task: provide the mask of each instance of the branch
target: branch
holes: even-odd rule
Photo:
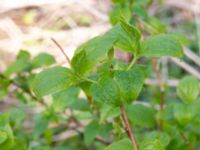
[[[200,57],[199,57],[193,52],[189,49],[188,48],[184,48],[184,54],[189,58],[195,63],[199,66],[200,66]]]
[[[130,122],[129,124],[128,118],[124,107],[122,104],[121,108],[121,112],[122,118],[124,122],[125,126],[125,129],[127,133],[128,134],[130,139],[133,144],[134,148],[134,150],[138,150],[138,146],[134,136],[134,134],[131,129]]]
[[[165,84],[172,87],[176,87],[177,86],[179,81],[175,79],[172,80],[171,78],[171,80],[169,79],[165,81]],[[159,87],[159,81],[156,79],[151,79],[147,78],[149,79],[145,79],[145,84],[148,85],[158,85]]]
[[[164,108],[164,85],[163,85],[161,77],[160,72],[157,66],[158,62],[157,64],[157,60],[158,59],[154,58],[152,60],[152,66],[157,78],[158,83],[159,81],[160,93],[160,111],[163,112]],[[160,127],[162,130],[163,123],[162,119],[160,119]]]
[[[100,142],[105,145],[110,145],[112,142],[104,140],[102,137],[98,136],[97,137],[96,135],[95,140]]]
[[[53,141],[54,142],[58,142],[72,138],[74,136],[80,135],[81,134],[82,136],[83,132],[83,131],[85,127],[84,125],[78,126],[80,125],[75,125],[77,126],[71,127],[66,126],[66,130],[67,129],[65,132],[61,132],[61,133],[54,136]],[[112,143],[113,142],[108,141],[104,139],[100,136],[97,135],[95,138],[95,140],[105,145],[108,145]]]
[[[50,39],[55,43],[55,44],[61,51],[63,55],[64,55],[66,59],[69,64],[70,66],[70,63],[71,65],[70,60],[68,56],[65,52],[64,50],[58,42],[53,38]]]
[[[38,100],[36,96],[32,94],[30,90],[27,90],[21,87],[18,83],[11,79],[7,79],[3,74],[0,74],[0,77],[6,80],[9,80],[11,84],[15,85],[16,87],[20,89],[24,92],[28,94],[32,99],[33,100],[38,103],[39,103],[45,107],[47,107],[47,104],[42,100]]]
[[[175,63],[186,71],[194,76],[200,80],[200,72],[199,72],[196,70],[190,65],[183,61],[178,60],[180,59],[174,58],[170,58],[171,61]]]

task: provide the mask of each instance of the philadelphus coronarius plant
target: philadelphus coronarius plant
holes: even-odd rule
[[[32,58],[28,52],[24,50],[20,51],[16,59],[4,72],[0,74],[0,97],[3,97],[12,92],[19,101],[19,104],[14,108],[0,114],[0,150],[7,150],[106,150],[198,150],[200,137],[200,101],[198,98],[200,89],[199,82],[194,76],[187,76],[180,80],[176,89],[177,93],[169,98],[166,96],[169,92],[171,88],[166,85],[164,80],[160,81],[160,85],[157,87],[145,84],[146,79],[152,77],[152,74],[160,78],[159,59],[164,56],[171,57],[175,57],[181,60],[184,56],[182,45],[181,37],[176,34],[167,32],[167,28],[160,22],[156,18],[148,16],[146,8],[153,2],[149,0],[113,0],[113,8],[110,13],[110,21],[112,26],[108,31],[85,42],[77,48],[71,60],[67,59],[69,68],[57,65],[54,57],[46,53],[42,53]],[[115,57],[117,52],[124,53],[132,57],[131,62],[125,62]],[[25,120],[33,121],[29,128],[26,127]],[[12,85],[15,87],[11,92],[9,87]],[[32,112],[32,116],[28,110],[38,110]],[[57,45],[57,41],[53,40]]]

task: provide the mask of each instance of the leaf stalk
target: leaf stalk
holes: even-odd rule
[[[137,62],[138,57],[137,54],[135,54],[133,59],[129,65],[126,70],[127,70],[127,71],[131,69],[133,65]]]

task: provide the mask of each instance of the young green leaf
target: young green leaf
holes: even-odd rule
[[[148,18],[147,21],[143,21],[142,23],[144,24],[145,29],[153,35],[155,35],[161,33],[165,33],[166,31],[166,26],[160,22],[161,21],[153,17],[150,18]]]
[[[0,145],[6,141],[8,137],[7,133],[4,131],[0,130]]]
[[[105,35],[106,36],[111,39],[114,39],[114,46],[128,52],[132,52],[130,53],[136,52],[140,45],[140,38],[141,36],[139,30],[135,27],[131,25],[126,23],[125,21],[121,20],[120,24],[115,25],[112,29],[108,31]]]
[[[168,134],[164,132],[156,131],[152,131],[152,132],[145,134],[146,135],[142,138],[146,141],[157,140],[159,140],[162,145],[166,147],[170,142],[170,138]]]
[[[31,57],[30,53],[28,51],[24,50],[21,49],[17,55],[17,58],[15,59],[19,59],[23,58],[29,60]]]
[[[185,126],[189,123],[190,123],[190,122],[196,114],[197,113],[193,110],[192,106],[193,106],[195,105],[180,104],[175,104],[174,107],[174,116],[177,121],[180,125]]]
[[[130,103],[138,97],[139,93],[140,93],[143,86],[144,80],[144,74],[140,68],[136,67],[132,69],[127,71],[116,71],[115,73],[115,77],[114,77],[116,81],[119,86],[121,95],[122,96],[122,100],[127,103]]]
[[[125,3],[127,1],[125,0],[112,0],[113,3]]]
[[[9,114],[5,113],[1,114],[0,115],[0,142],[1,140],[0,145],[0,149],[4,150],[8,150],[12,148],[14,143],[14,141],[13,132],[9,123]]]
[[[137,125],[144,126],[142,127],[147,127],[151,128],[155,126],[156,122],[155,117],[155,112],[153,108],[140,104],[133,104],[131,105],[127,105],[127,111],[128,117],[131,122],[134,126]]]
[[[71,61],[71,64],[75,71],[81,74],[84,74],[88,72],[98,63],[106,59],[108,56],[109,51],[112,50],[114,39],[103,35],[104,36],[99,36],[92,39],[80,46],[76,51]]]
[[[141,5],[141,4],[137,2],[138,3],[134,3],[134,5],[132,7],[132,14],[133,12],[135,16],[140,16],[141,18],[141,20],[147,20],[148,18],[148,11],[145,6],[144,8],[144,5]],[[137,18],[136,17],[132,17],[131,20],[132,23],[136,24],[137,20]]]
[[[126,18],[128,20],[130,20],[131,16],[131,11],[129,7],[128,6],[128,5],[115,4],[109,15],[110,21],[112,25],[115,25],[120,21],[121,17]]]
[[[143,6],[147,5],[149,5],[154,1],[152,0],[135,0],[136,4],[145,5]]]
[[[62,67],[52,67],[54,68],[50,68],[41,72],[37,75],[36,76],[32,84],[32,88],[36,95],[40,97],[50,94],[54,94],[55,93],[63,90],[68,88],[73,85],[76,81],[76,78],[74,74],[70,69]]]
[[[170,35],[166,34],[160,34],[151,37],[147,39],[142,43],[142,47],[140,55],[142,56],[151,57],[171,56],[174,57],[181,57],[183,56],[183,52],[182,47],[179,41],[174,37]]]
[[[6,90],[2,89],[4,90],[0,89],[0,101],[3,100],[4,97],[8,94]]]
[[[120,115],[120,108],[118,107],[113,107],[109,105],[105,104],[105,106],[104,104],[100,111],[101,115],[100,116],[100,122],[102,123],[103,122],[108,118],[112,118],[116,117]]]
[[[198,80],[195,77],[191,76],[187,76],[182,79],[180,81],[177,88],[177,94],[183,102],[188,103],[190,103],[198,97],[200,89],[200,85]]]
[[[4,76],[9,76],[14,73],[18,73],[24,71],[28,66],[30,62],[30,54],[27,52],[23,50],[21,50],[17,56],[16,60],[10,65],[9,66],[6,70],[4,74],[6,75]]]
[[[140,149],[143,150],[165,150],[164,146],[163,146],[159,140],[146,140],[148,141],[143,141],[141,145],[140,144]]]
[[[133,50],[134,52],[138,50],[140,48],[140,44],[141,34],[139,30],[134,26],[129,24],[122,19],[120,20],[120,24],[124,31],[128,34],[130,38],[132,43],[132,47],[134,48]]]
[[[47,128],[48,126],[49,121],[46,116],[43,115],[43,114],[39,114],[35,116],[34,121],[34,134],[36,137],[42,135]]]
[[[103,78],[99,81],[100,82],[94,84],[91,86],[91,90],[92,96],[97,103],[102,105],[105,104],[111,104],[109,105],[119,106],[121,104],[120,95],[119,89],[118,86],[114,80],[107,77]]]
[[[14,108],[12,109],[11,109],[9,113],[10,115],[10,121],[12,124],[12,126],[17,127],[17,126],[21,126],[22,122],[25,118],[26,114],[25,116],[25,111],[23,109],[19,108]]]
[[[188,104],[182,103],[174,104],[174,108],[173,109],[174,116],[177,121],[181,126],[185,126],[192,122],[196,118],[198,118],[200,106],[200,102],[199,99],[197,99],[192,102]]]
[[[47,66],[51,65],[56,62],[53,56],[50,55],[46,53],[42,53],[38,54],[32,61],[32,64],[33,68],[37,68],[45,66]]]
[[[168,34],[170,34],[170,35],[175,37],[182,45],[188,45],[189,43],[189,37],[186,37],[188,36],[183,33],[179,32],[172,32]]]
[[[130,140],[128,139],[123,139],[121,140],[116,142],[112,144],[105,148],[105,150],[134,150],[134,148]]]
[[[88,100],[81,98],[79,99],[70,105],[69,108],[74,109],[72,110],[85,111],[89,111],[90,109],[90,105],[88,101]]]
[[[65,108],[71,105],[71,104],[77,100],[78,100],[78,97],[80,90],[78,87],[73,86],[69,88],[60,92],[53,94],[53,102],[52,106],[53,106],[55,110],[59,111],[63,111],[65,109],[67,109]]]
[[[108,58],[109,51],[113,50],[113,45],[127,51],[131,52],[135,52],[138,47],[139,47],[140,41],[140,33],[138,29],[133,26],[130,25],[123,21],[121,21],[121,23],[112,28],[112,29],[102,36],[95,37],[79,47],[76,51],[74,56],[72,59],[71,64],[75,71],[81,74],[84,74],[88,72],[98,63]]]
[[[99,124],[97,120],[95,120],[93,121],[86,126],[84,134],[84,141],[86,145],[90,145],[93,141],[100,130],[101,129]]]

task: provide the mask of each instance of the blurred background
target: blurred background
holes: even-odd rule
[[[66,53],[72,58],[74,51],[80,44],[89,39],[106,31],[110,28],[109,17],[108,15],[112,7],[112,2],[108,0],[1,0],[0,3],[0,71],[5,70],[6,66],[11,63],[20,49],[28,50],[33,56],[40,52],[47,52],[54,55],[56,58],[58,63],[62,64],[66,62],[64,57],[55,45],[50,39],[52,37],[56,39],[64,48]],[[170,27],[169,31],[177,32],[177,31],[186,35],[189,40],[188,46],[195,52],[199,54],[198,49],[198,35],[200,35],[200,20],[199,14],[200,10],[200,0],[155,0],[155,2],[150,6],[148,11],[149,15],[158,17],[162,23]]]

